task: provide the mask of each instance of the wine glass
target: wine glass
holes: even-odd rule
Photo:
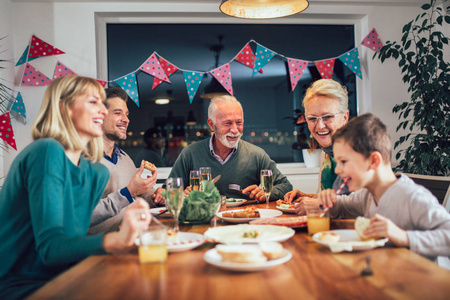
[[[174,230],[177,234],[179,231],[179,214],[183,205],[184,198],[183,195],[183,182],[182,178],[168,178],[166,182],[166,202],[167,206],[171,211],[174,217]]]
[[[260,175],[260,182],[261,188],[263,191],[265,195],[266,201],[266,207],[268,210],[269,206],[269,198],[272,191],[273,185],[273,177],[272,170],[261,170]]]
[[[191,171],[190,172],[190,183],[191,191],[198,190],[199,190],[200,182],[200,171],[198,170],[193,170]]]
[[[199,167],[200,175],[200,180],[202,181],[207,180],[205,181],[210,181],[211,179],[211,168],[209,167],[201,167],[200,169]],[[200,184],[200,190],[203,190],[201,183]]]

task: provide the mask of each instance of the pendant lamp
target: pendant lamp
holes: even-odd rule
[[[296,14],[308,8],[309,4],[307,0],[222,0],[222,4],[220,6],[220,10],[225,14],[235,17],[249,19],[262,19],[283,17]]]

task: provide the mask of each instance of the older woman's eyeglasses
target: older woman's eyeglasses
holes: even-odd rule
[[[317,124],[319,120],[323,120],[321,121],[325,124],[328,124],[334,121],[335,117],[344,113],[341,112],[340,113],[332,114],[326,114],[319,117],[315,116],[310,116],[312,115],[306,116],[306,119],[307,123],[313,124]]]

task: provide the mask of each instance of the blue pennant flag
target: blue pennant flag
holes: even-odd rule
[[[20,93],[21,92],[19,92],[13,105],[11,109],[12,110],[18,113],[23,116],[23,117],[26,121],[26,111],[25,106],[23,102],[23,99]]]
[[[21,57],[17,63],[16,62],[16,66],[18,66],[25,63],[26,61],[27,63],[27,59],[29,48],[29,46],[27,46]],[[36,57],[28,57],[28,61],[31,61],[40,57],[40,56]]]
[[[253,76],[258,73],[258,71],[264,67],[276,54],[276,53],[258,44],[257,45],[255,56],[255,64],[253,70]]]
[[[137,86],[136,73],[134,72],[115,80],[114,80],[121,88],[125,90],[125,91],[128,95],[135,103],[139,108],[139,98]]]
[[[345,65],[361,79],[362,79],[362,76],[360,66],[359,53],[358,48],[354,48],[338,57]]]

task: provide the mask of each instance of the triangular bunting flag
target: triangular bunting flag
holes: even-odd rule
[[[309,61],[300,60],[300,59],[291,58],[287,58],[288,60],[288,65],[291,84],[292,91],[295,91],[294,90],[304,71],[307,67]]]
[[[23,85],[32,86],[46,86],[50,84],[51,83],[51,79],[50,79],[42,73],[28,63],[26,63],[25,68],[22,79],[21,81]]]
[[[19,91],[16,99],[11,108],[11,110],[16,112],[23,116],[23,117],[26,121],[26,111],[22,96],[21,95]]]
[[[161,66],[164,70],[167,77],[169,77],[179,69],[174,65],[168,61],[163,58],[164,57],[159,56],[159,62]],[[156,88],[163,80],[159,79],[160,78],[155,77],[153,83],[152,90]]]
[[[209,72],[210,73],[214,76],[221,85],[232,95],[233,95],[232,81],[230,69],[230,64],[228,63],[226,64],[221,66]]]
[[[135,103],[138,107],[140,107],[139,102],[139,97],[138,93],[136,77],[136,73],[134,72],[130,74],[129,74],[118,79],[114,80],[121,88],[125,90],[125,91],[128,95]]]
[[[170,83],[170,81],[167,76],[164,70],[161,66],[154,52],[140,67],[139,69],[159,79]]]
[[[16,66],[18,66],[23,64],[28,61],[31,61],[38,58],[40,56],[36,57],[29,57],[27,61],[27,57],[29,48],[29,46],[27,46],[21,57],[16,64]]]
[[[320,74],[323,79],[332,79],[334,67],[335,59],[333,58],[331,59],[322,60],[318,61],[314,61],[314,63]]]
[[[104,88],[108,82],[109,81],[105,81],[97,79],[95,80],[100,83]]]
[[[273,57],[276,53],[258,44],[257,43],[257,47],[255,57],[255,65],[253,69],[253,76],[257,73],[259,69],[263,68]]]
[[[200,72],[187,71],[183,71],[186,87],[188,93],[190,104],[193,100],[201,82],[204,75],[204,73]]]
[[[60,50],[61,49],[56,48],[35,36],[33,34],[32,39],[30,45],[30,50],[28,54],[28,57],[49,56],[62,54],[66,53]]]
[[[361,44],[373,50],[374,51],[379,52],[383,46],[383,45],[375,28],[373,28],[370,32],[364,39]]]
[[[362,75],[361,73],[360,66],[359,53],[358,48],[355,48],[338,57],[345,65],[361,79],[362,79]]]
[[[53,80],[54,79],[61,77],[66,76],[70,74],[77,74],[63,64],[61,62],[57,61],[54,72],[53,76]]]
[[[8,144],[17,151],[16,144],[14,137],[14,134],[13,129],[11,124],[11,120],[9,112],[6,112],[6,113],[0,116],[0,138],[1,138]]]
[[[248,42],[246,45],[238,54],[234,59],[234,60],[239,62],[243,64],[248,67],[253,69],[255,65],[255,56]],[[259,72],[263,73],[263,70],[261,69],[260,68]]]

